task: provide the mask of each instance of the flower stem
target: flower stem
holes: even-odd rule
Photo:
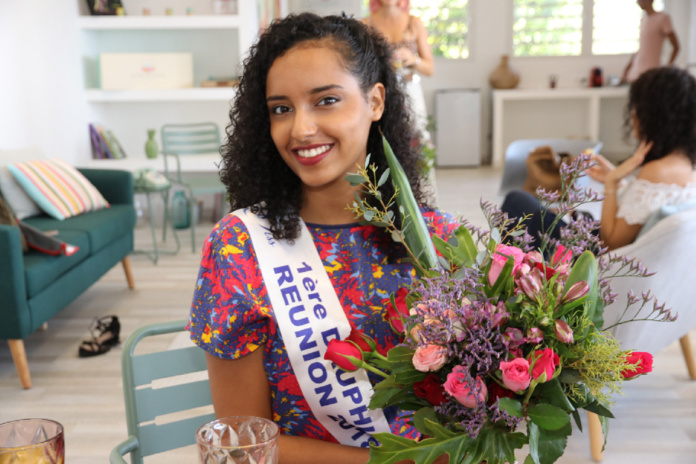
[[[363,363],[361,367],[380,376],[384,378],[388,378],[390,376],[388,375],[367,363],[363,361]]]

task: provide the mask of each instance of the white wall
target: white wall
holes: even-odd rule
[[[46,154],[58,156],[77,164],[90,158],[87,125],[90,114],[84,99],[80,52],[83,45],[77,23],[78,10],[84,7],[84,0],[0,0],[0,150],[36,145]],[[464,60],[437,60],[435,76],[422,79],[429,113],[433,113],[434,92],[439,89],[480,88],[483,92],[483,155],[490,153],[488,143],[490,111],[488,75],[498,63],[500,55],[511,51],[512,0],[471,0],[471,58]],[[548,73],[559,74],[559,86],[576,86],[592,67],[601,66],[606,75],[620,74],[628,56],[605,57],[511,58],[511,64],[522,76],[520,88],[546,87]],[[696,62],[696,0],[668,0],[667,4],[683,47],[677,63]],[[324,0],[287,0],[291,10],[306,2],[322,6]],[[335,0],[331,2],[345,6],[357,5],[361,0]],[[146,139],[143,126],[142,143]],[[141,137],[138,133],[126,137]]]
[[[79,62],[79,33],[76,26],[77,16],[77,3],[73,1],[17,0],[3,0],[0,4],[0,104],[0,150],[36,146],[47,155],[61,157],[69,161],[75,161],[79,155],[82,135],[86,130],[83,125],[84,100],[81,96],[82,86]]]

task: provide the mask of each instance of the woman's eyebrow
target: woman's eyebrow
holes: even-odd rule
[[[334,89],[343,89],[345,88],[337,84],[328,84],[330,85],[321,86],[310,90],[310,94],[315,94]],[[287,100],[289,97],[282,95],[272,95],[265,98],[267,102],[283,100]]]

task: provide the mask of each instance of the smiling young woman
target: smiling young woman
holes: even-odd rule
[[[205,243],[188,325],[193,341],[206,351],[210,383],[216,416],[249,415],[272,419],[281,427],[280,463],[366,463],[373,433],[381,431],[416,438],[417,432],[398,409],[371,410],[367,407],[375,379],[363,371],[345,374],[323,358],[328,343],[357,329],[375,339],[381,352],[395,346],[400,340],[385,319],[387,298],[412,279],[413,269],[401,247],[380,228],[359,224],[347,208],[357,191],[344,178],[364,163],[368,153],[380,176],[387,168],[381,132],[387,137],[405,171],[417,200],[424,204],[405,99],[390,63],[390,50],[385,40],[355,19],[300,14],[275,22],[260,38],[247,59],[227,131],[221,176],[227,186],[233,212],[217,223]],[[453,218],[423,205],[423,211],[432,232],[446,239],[457,225]],[[395,190],[389,181],[379,187],[383,198],[391,198]]]

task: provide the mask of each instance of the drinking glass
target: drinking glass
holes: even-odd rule
[[[58,422],[47,419],[22,419],[0,424],[0,464],[64,464],[64,441],[63,426]]]
[[[278,444],[279,428],[275,423],[267,419],[249,416],[230,416],[206,423],[197,430],[196,435],[199,452],[199,459],[201,464],[278,464]]]

